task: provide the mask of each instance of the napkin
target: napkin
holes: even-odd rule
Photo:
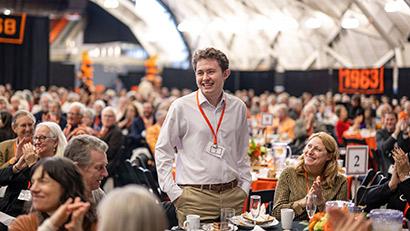
[[[267,221],[270,217],[270,215],[268,214],[266,214],[266,207],[263,205],[261,205],[260,209],[259,214],[255,219],[256,222],[262,222]],[[250,212],[246,212],[244,215],[247,219],[252,220],[253,220],[253,217]]]
[[[266,214],[266,208],[264,204],[263,203],[260,207],[259,217],[260,216],[262,216]]]

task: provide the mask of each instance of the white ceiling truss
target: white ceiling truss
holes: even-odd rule
[[[400,67],[410,67],[410,46],[408,40],[410,33],[410,0],[251,0],[162,0],[172,13],[177,24],[185,26],[181,38],[185,40],[185,44],[191,53],[197,49],[212,46],[224,51],[229,57],[232,69],[239,70],[301,70],[346,67],[354,68],[371,67],[394,64]],[[131,1],[119,0],[121,7],[106,10],[128,25],[149,54],[158,55],[161,61],[166,65],[173,62],[173,52],[168,50],[172,45],[152,39],[148,40],[145,34],[154,35],[149,30],[156,30],[144,15],[144,9],[132,7]],[[345,29],[342,25],[345,18],[356,18],[360,24],[357,28]],[[397,12],[386,12],[385,4],[392,1],[400,1],[402,6]],[[313,29],[306,27],[305,23],[311,18],[320,19],[321,23],[320,27]],[[102,6],[104,0],[92,0]],[[156,0],[131,0],[136,1],[158,1]]]

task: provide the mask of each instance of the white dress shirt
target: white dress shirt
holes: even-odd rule
[[[224,93],[222,99],[216,107],[209,103],[199,89],[198,99],[215,132],[222,112],[224,103],[226,102],[225,113],[217,135],[218,146],[225,148],[225,152],[221,158],[209,154],[206,150],[207,145],[213,141],[213,134],[199,110],[195,97],[196,92],[189,94],[174,101],[169,110],[161,129],[155,150],[155,157],[159,182],[161,189],[166,192],[172,201],[176,200],[182,193],[182,189],[176,184],[213,184],[226,183],[236,179],[239,181],[238,185],[248,194],[251,181],[250,164],[247,153],[249,138],[245,104],[238,98],[232,95]],[[176,180],[174,181],[172,174],[172,166],[176,156]],[[177,155],[175,155],[174,147],[177,147]]]

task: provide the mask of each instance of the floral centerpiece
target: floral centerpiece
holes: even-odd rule
[[[323,212],[318,212],[310,219],[308,229],[310,231],[333,231],[332,225],[329,221],[329,216],[327,213]],[[326,204],[326,209],[329,208],[337,208],[341,209],[344,213],[348,213],[351,212],[354,207],[354,203],[346,201],[336,200],[334,201],[327,201]]]
[[[318,212],[311,218],[309,222],[308,231],[330,231],[334,230],[331,228],[331,226],[328,221],[328,215],[324,212]]]
[[[264,156],[267,152],[267,151],[266,147],[262,146],[261,144],[257,144],[253,138],[251,138],[249,142],[248,151],[248,155],[250,158],[252,164],[254,164],[261,160],[259,159]]]

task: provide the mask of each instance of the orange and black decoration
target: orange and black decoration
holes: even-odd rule
[[[26,22],[26,14],[16,15],[1,15],[0,13],[0,43],[4,43],[21,45],[23,43],[24,39],[24,34]]]
[[[365,94],[384,94],[384,67],[379,68],[363,69],[349,69],[343,68],[339,69],[339,77],[338,75],[339,83],[339,92],[342,93],[354,94],[358,93]]]
[[[93,74],[94,70],[92,64],[92,62],[89,56],[88,51],[84,51],[82,54],[81,72],[81,79],[83,84],[89,91],[93,91],[94,87],[93,78]]]
[[[158,57],[156,56],[152,56],[145,60],[144,64],[146,72],[145,78],[150,81],[152,82],[155,81],[156,77],[158,76],[160,71],[158,67],[157,62]]]

